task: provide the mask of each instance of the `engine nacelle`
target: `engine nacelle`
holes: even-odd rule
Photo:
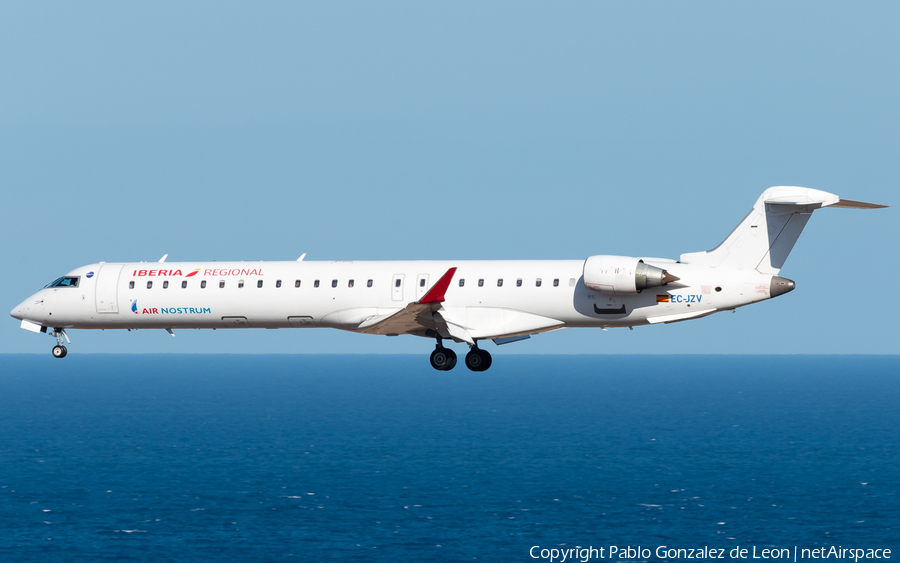
[[[629,294],[640,293],[643,289],[665,285],[671,281],[679,279],[660,268],[646,264],[641,260],[631,257],[604,255],[590,256],[585,262],[583,272],[583,283],[587,289],[600,292],[618,294]]]

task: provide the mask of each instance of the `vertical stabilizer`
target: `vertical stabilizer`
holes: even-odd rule
[[[828,206],[862,208],[876,208],[885,206],[842,200],[834,194],[808,188],[788,186],[778,186],[767,189],[759,198],[745,219],[715,248],[709,251],[682,254],[680,260],[684,263],[734,269],[754,269],[764,274],[777,275],[813,212],[817,209]]]

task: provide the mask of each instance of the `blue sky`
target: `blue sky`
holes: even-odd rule
[[[3,204],[0,293],[6,311],[56,276],[80,265],[99,261],[180,260],[292,260],[306,251],[309,259],[581,259],[596,253],[673,257],[718,245],[768,185],[802,185],[897,207],[900,141],[900,38],[894,29],[900,12],[897,3],[762,2],[378,3],[3,3],[0,7],[0,192]],[[782,271],[799,289],[769,302],[692,322],[627,330],[567,330],[492,350],[511,353],[896,353],[898,305],[891,288],[900,276],[896,207],[883,211],[824,210],[816,213]],[[433,345],[424,339],[363,336],[330,330],[183,331],[174,340],[162,331],[73,333],[72,352],[243,352],[428,353]],[[0,352],[48,353],[53,339],[22,331],[11,317],[0,326]]]

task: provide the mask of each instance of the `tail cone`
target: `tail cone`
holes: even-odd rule
[[[770,285],[770,297],[775,297],[789,292],[795,289],[795,282],[791,280],[777,276],[773,276]]]

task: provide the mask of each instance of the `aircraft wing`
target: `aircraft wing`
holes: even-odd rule
[[[453,267],[446,272],[419,301],[408,304],[404,309],[385,315],[375,316],[361,323],[358,327],[359,332],[370,334],[402,334],[421,329],[435,329],[434,312],[438,310],[445,299],[445,294],[457,269]]]
[[[432,329],[459,342],[475,343],[476,339],[514,338],[562,328],[564,324],[562,321],[516,310],[501,308],[492,308],[444,309],[445,294],[457,269],[451,267],[430,290],[419,301],[408,304],[405,308],[387,314],[371,317],[360,323],[356,330],[360,333],[394,335],[413,333],[422,330]]]
[[[358,328],[358,332],[369,334],[382,334],[393,335],[404,334],[417,329],[434,328],[433,313],[437,308],[433,303],[425,304],[415,302],[410,304],[405,308],[393,313],[373,317],[361,323]]]

